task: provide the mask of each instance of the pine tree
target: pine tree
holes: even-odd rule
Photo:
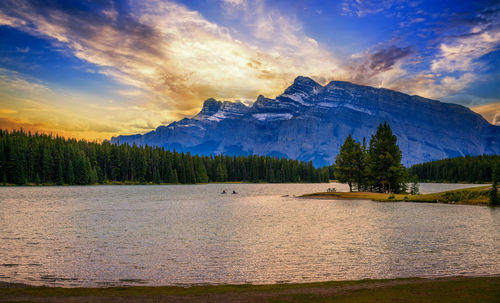
[[[42,155],[42,182],[45,183],[49,183],[53,181],[53,175],[52,177],[53,167],[53,162],[52,157],[50,153],[48,145],[44,145]]]
[[[175,184],[179,183],[177,172],[175,169],[172,169],[169,177],[168,182],[171,183]]]
[[[9,165],[10,165],[11,177],[12,182],[17,185],[22,185],[26,184],[25,166],[24,164],[23,157],[18,148],[13,148],[11,151],[11,157]]]
[[[221,182],[225,181],[224,176],[225,176],[224,169],[221,162],[219,162],[216,169],[216,181]]]
[[[8,132],[0,130],[0,176],[4,184],[21,184],[37,182],[43,184],[93,184],[108,181],[157,182],[188,183],[218,181],[255,181],[266,180],[270,182],[310,182],[327,181],[326,173],[320,169],[314,168],[311,162],[307,162],[254,155],[246,157],[216,156],[197,156],[169,151],[159,147],[118,145],[107,142],[100,143],[80,141],[40,134],[27,134],[21,131]]]
[[[495,206],[500,205],[500,200],[498,194],[498,181],[500,172],[499,171],[500,165],[495,165],[492,169],[492,187],[489,194],[489,201],[491,206]]]
[[[93,169],[90,169],[89,182],[88,184],[96,184],[98,181],[98,174],[96,169],[95,168],[91,168]]]
[[[352,138],[350,134],[348,136],[343,144],[340,149],[340,151],[336,158],[334,166],[335,168],[335,175],[338,181],[342,183],[348,183],[350,192],[352,192],[353,184],[360,184],[364,178],[364,154],[362,150],[361,145]]]
[[[75,177],[73,164],[71,160],[70,160],[68,164],[66,175],[66,183],[72,185],[73,185],[75,181]]]
[[[195,160],[195,164],[196,178],[197,182],[202,183],[208,183],[209,180],[208,177],[206,169],[203,163],[200,158],[196,157]]]
[[[16,170],[13,181],[17,185],[22,185],[26,184],[26,178],[24,168],[24,166],[22,162],[21,162],[16,166]]]
[[[162,183],[161,182],[160,174],[158,170],[159,169],[154,169],[153,174],[153,183],[158,184]]]
[[[57,167],[56,180],[56,184],[59,185],[63,185],[64,181],[64,179],[62,163],[61,161],[58,161]]]
[[[396,193],[403,192],[406,188],[406,171],[401,162],[402,154],[397,144],[397,139],[395,135],[393,135],[389,125],[386,123],[379,125],[376,133],[371,137],[368,157],[369,159],[369,177],[373,186],[378,192],[391,193]]]

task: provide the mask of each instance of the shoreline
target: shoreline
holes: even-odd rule
[[[304,199],[342,200],[367,200],[377,202],[408,202],[417,203],[450,204],[467,205],[488,206],[489,202],[488,192],[491,186],[478,185],[473,187],[426,194],[411,195],[409,194],[395,194],[364,192],[324,192],[305,194],[298,197]]]
[[[111,186],[115,185],[119,186],[128,185],[160,185],[164,186],[177,185],[197,185],[220,184],[325,184],[338,183],[334,180],[330,180],[330,182],[286,182],[278,183],[268,182],[236,181],[218,182],[196,183],[191,184],[175,183],[149,183],[109,182],[105,183],[85,184],[64,184],[60,185],[56,184],[36,184],[32,183],[20,185],[7,183],[7,184],[0,183],[0,188],[3,187],[61,187],[76,186],[80,187],[87,186]],[[419,182],[419,184],[466,184],[475,185],[472,187],[477,187],[491,185],[491,183],[478,183],[456,182]],[[313,194],[319,194],[318,192]]]
[[[226,182],[219,182],[197,183],[192,183],[188,184],[180,183],[127,183],[121,183],[117,182],[89,184],[64,184],[60,185],[54,184],[26,184],[22,185],[10,184],[0,184],[0,188],[3,187],[64,187],[75,186],[79,187],[92,186],[133,186],[137,185],[148,186],[159,186],[190,185],[199,185],[222,184],[330,184],[325,182],[286,182],[280,183],[262,182],[240,181],[230,181]]]
[[[176,286],[123,286],[99,288],[71,288],[36,286],[31,286],[20,283],[0,282],[0,302],[111,302],[115,301],[124,302],[156,302],[160,301],[189,302],[273,302],[277,301],[296,302],[322,302],[332,300],[341,300],[341,302],[365,302],[378,301],[417,302],[427,301],[444,302],[455,302],[459,300],[466,302],[494,302],[500,297],[500,274],[489,276],[456,276],[429,278],[417,278],[374,279],[304,283],[253,285],[255,284],[231,285],[199,285],[186,287]]]

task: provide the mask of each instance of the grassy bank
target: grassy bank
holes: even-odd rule
[[[243,285],[195,286],[189,288],[168,286],[162,287],[122,287],[100,288],[69,288],[29,287],[22,285],[0,284],[0,302],[154,302],[500,302],[500,277],[449,277],[451,278],[427,279],[414,278],[406,279],[372,280],[328,282],[301,284]]]
[[[326,192],[307,194],[300,197],[307,198],[334,199],[364,199],[383,202],[414,202],[437,203],[448,203],[474,205],[488,205],[488,192],[492,186],[481,186],[472,188],[454,190],[436,193],[415,195],[403,194],[388,194],[364,192]]]

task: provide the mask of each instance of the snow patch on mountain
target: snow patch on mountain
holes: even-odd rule
[[[225,112],[221,111],[220,111],[207,118],[207,120],[213,121],[215,122],[219,122],[224,119],[226,119],[226,117]]]
[[[288,113],[261,113],[257,114],[253,114],[252,116],[256,119],[260,121],[269,121],[284,120],[288,120],[292,118],[293,116],[292,114]]]
[[[280,97],[288,98],[304,106],[309,106],[312,104],[304,101],[302,96],[298,94],[284,94]]]
[[[371,115],[373,115],[372,111],[368,110],[369,109],[359,107],[351,104],[344,104],[343,107],[348,108],[352,110],[362,112]]]

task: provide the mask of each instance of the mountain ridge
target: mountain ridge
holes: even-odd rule
[[[253,154],[277,156],[314,162],[315,166],[330,165],[348,134],[352,134],[356,140],[369,140],[379,123],[387,121],[398,138],[398,143],[403,153],[403,164],[407,165],[457,156],[500,153],[500,127],[492,125],[480,115],[461,105],[442,102],[383,88],[376,88],[343,81],[332,81],[323,86],[310,78],[299,76],[282,94],[273,99],[260,95],[252,105],[248,106],[240,102],[218,101],[213,98],[205,100],[202,108],[198,114],[190,118],[185,118],[142,135],[120,136],[111,138],[111,142],[144,145],[153,145],[200,154],[212,154],[249,155]]]

